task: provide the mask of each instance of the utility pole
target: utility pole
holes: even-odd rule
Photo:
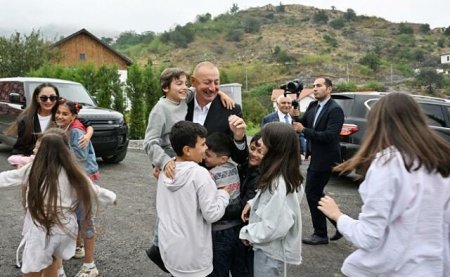
[[[346,65],[347,79],[347,83],[349,83],[349,75],[348,62]]]

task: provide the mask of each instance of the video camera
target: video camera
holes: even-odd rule
[[[297,99],[300,93],[303,89],[303,84],[299,79],[295,79],[295,80],[290,81],[280,86],[281,87],[279,88],[284,90],[285,97],[288,93],[294,93],[297,95]]]
[[[299,104],[297,100],[299,97],[300,93],[303,89],[303,84],[299,79],[295,79],[293,80],[288,82],[280,86],[281,87],[279,88],[284,90],[284,95],[286,98],[287,94],[296,94],[296,98],[292,101],[292,107],[295,109],[299,109]]]

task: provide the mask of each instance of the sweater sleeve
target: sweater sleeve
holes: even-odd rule
[[[99,205],[103,207],[105,206],[114,204],[114,201],[115,203],[117,197],[115,193],[107,189],[101,187],[95,184],[91,181],[91,184],[94,191],[96,195]]]
[[[379,247],[382,242],[386,229],[390,221],[390,215],[393,204],[396,199],[396,186],[398,182],[395,168],[390,168],[389,165],[376,164],[376,162],[373,162],[367,174],[366,179],[360,188],[360,193],[364,204],[361,209],[358,220],[353,219],[346,215],[340,216],[337,222],[338,230],[350,241],[357,247],[361,249],[370,250]],[[392,164],[392,161],[388,163]]]
[[[145,135],[144,142],[144,149],[153,165],[159,167],[163,169],[166,163],[170,161],[171,157],[167,155],[162,147],[162,138],[165,128],[169,128],[166,126],[167,120],[165,120],[165,114],[158,108],[161,107],[157,104],[151,112],[149,116],[148,124]]]
[[[25,181],[26,176],[28,173],[32,163],[30,163],[18,169],[0,172],[0,187],[18,186],[24,184],[26,180]]]
[[[229,194],[225,191],[221,189],[217,189],[215,183],[208,173],[206,169],[199,167],[198,170],[197,178],[195,183],[197,184],[197,196],[202,214],[203,218],[209,223],[213,223],[221,219],[229,202]]]

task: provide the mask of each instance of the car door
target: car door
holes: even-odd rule
[[[450,120],[448,116],[450,109],[448,106],[437,103],[433,103],[421,102],[420,105],[426,116],[427,121],[429,126],[448,141],[450,142]]]

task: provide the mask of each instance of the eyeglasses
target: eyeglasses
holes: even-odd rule
[[[58,100],[59,98],[58,96],[54,95],[50,96],[40,96],[39,99],[43,102],[47,102],[49,100],[52,102],[54,102]]]

